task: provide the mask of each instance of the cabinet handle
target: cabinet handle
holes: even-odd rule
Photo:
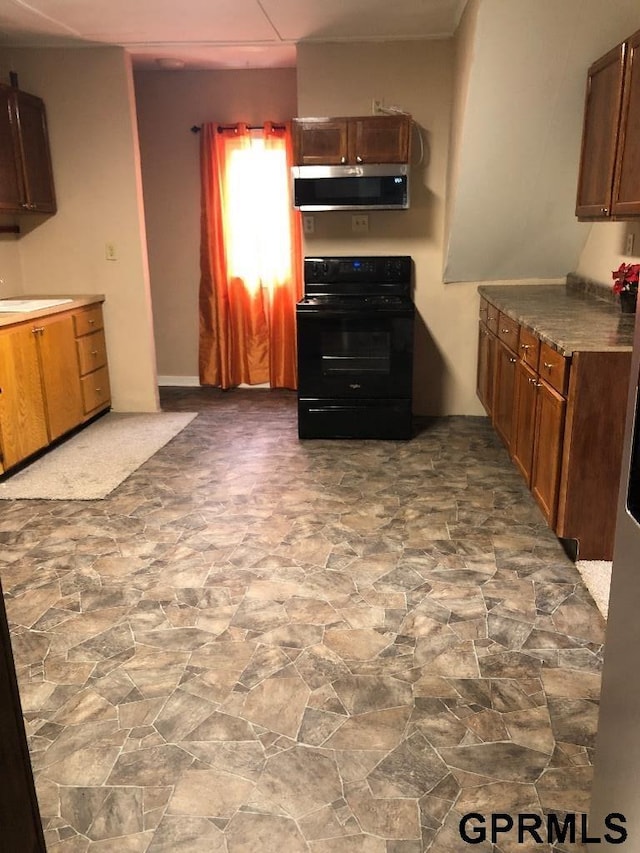
[[[504,328],[501,330],[503,334],[510,334],[511,330],[508,328]]]
[[[358,163],[362,163],[363,161],[363,160],[360,156],[356,156],[356,162]]]
[[[515,357],[510,357],[509,359],[510,363],[515,364],[517,360]]]
[[[602,209],[601,207],[601,214],[606,215],[608,215],[609,211],[607,207],[603,207]]]
[[[33,327],[32,329],[32,333],[35,334],[43,334],[44,332],[44,327]]]
[[[487,315],[487,321],[493,321],[497,319],[497,317],[493,316]]]
[[[97,388],[95,389],[96,393],[101,393],[102,389],[101,388]]]
[[[341,158],[341,164],[346,164],[346,158],[347,157],[343,156]]]
[[[553,368],[553,364],[552,363],[544,362],[544,368],[546,368],[549,372]]]
[[[525,350],[526,351],[531,348],[531,345],[523,344],[521,344],[521,349]]]
[[[89,325],[94,325],[96,321],[95,319],[89,319],[88,322]]]

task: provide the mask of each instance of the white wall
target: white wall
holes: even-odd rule
[[[640,26],[640,8],[636,0],[505,0],[480,0],[475,37],[475,54],[460,139],[460,160],[452,213],[445,276],[448,281],[562,276],[574,269],[590,228],[576,221],[574,214],[586,74],[589,64]]]
[[[198,296],[200,272],[200,201],[199,136],[190,132],[191,127],[207,121],[226,123],[245,121],[251,124],[261,124],[267,120],[282,121],[292,118],[296,109],[295,71],[291,69],[266,70],[170,72],[140,71],[135,73],[135,81],[143,181],[158,374],[173,383],[198,382]]]
[[[7,67],[17,72],[21,88],[43,98],[47,111],[58,211],[54,216],[21,218],[25,234],[10,244],[4,241],[0,253],[0,263],[9,269],[9,287],[12,293],[57,294],[105,294],[105,323],[114,409],[121,411],[154,411],[158,406],[153,337],[132,77],[129,57],[121,48],[87,48],[79,49],[27,49],[2,52],[1,63],[4,78]],[[118,261],[105,260],[105,242],[115,243]]]

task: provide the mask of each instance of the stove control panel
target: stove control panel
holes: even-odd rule
[[[331,256],[329,257],[306,257],[304,261],[304,282],[309,283],[354,283],[358,282],[386,284],[395,283],[410,283],[412,271],[412,260],[410,256]]]

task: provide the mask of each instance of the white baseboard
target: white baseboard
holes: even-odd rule
[[[158,376],[157,378],[158,386],[196,387],[200,386],[199,376]]]
[[[198,376],[157,376],[158,387],[200,387],[200,381]],[[268,383],[254,385],[240,384],[238,387],[245,389],[261,389],[270,387]]]

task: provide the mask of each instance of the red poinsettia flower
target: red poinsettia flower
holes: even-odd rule
[[[613,292],[617,294],[626,291],[630,291],[637,290],[640,277],[640,264],[627,264],[623,262],[618,269],[612,272],[612,277],[614,281],[612,288]]]

